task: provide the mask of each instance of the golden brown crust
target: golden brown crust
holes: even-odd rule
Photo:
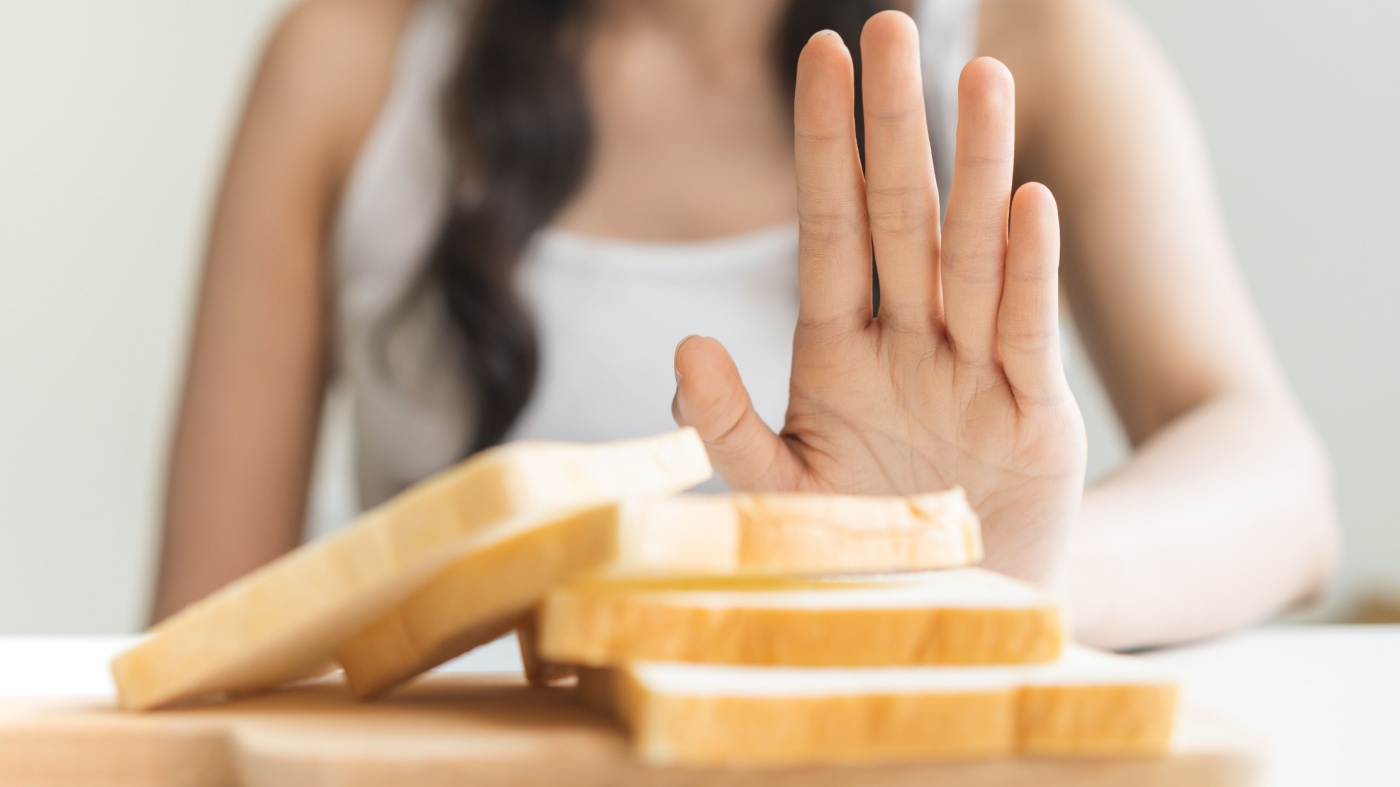
[[[1065,638],[1059,608],[1048,593],[1039,605],[1004,607],[994,597],[984,606],[893,605],[885,607],[764,606],[764,590],[728,592],[734,603],[707,601],[714,591],[657,590],[631,591],[625,584],[614,586],[586,583],[554,590],[543,608],[540,650],[549,659],[592,666],[614,666],[634,660],[793,666],[866,666],[1048,663],[1059,655]],[[798,584],[799,592],[837,595],[842,585]],[[744,604],[740,597],[747,594],[757,602]]]

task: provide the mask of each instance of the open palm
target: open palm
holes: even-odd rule
[[[775,434],[757,417],[731,358],[716,341],[693,337],[677,348],[676,420],[697,427],[721,476],[735,489],[904,494],[963,486],[983,521],[989,565],[1032,580],[1054,582],[1082,494],[1086,450],[1082,417],[1065,381],[1060,357],[1057,315],[1059,230],[1054,200],[1043,186],[1030,183],[1011,195],[1014,143],[1014,85],[1004,65],[986,58],[973,61],[962,73],[955,167],[947,215],[942,229],[921,85],[917,32],[908,16],[890,11],[871,18],[862,35],[866,167],[859,163],[853,117],[853,72],[850,53],[837,35],[820,33],[809,42],[799,60],[795,112],[800,231],[800,314],[795,336],[789,409],[782,434]],[[881,283],[878,316],[872,301],[872,248]]]

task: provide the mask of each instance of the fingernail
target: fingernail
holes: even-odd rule
[[[834,30],[828,29],[822,29],[813,34],[809,39],[809,42],[821,36],[835,36],[839,38],[839,35]]]
[[[673,369],[677,385],[681,382],[682,376],[677,361],[678,355],[681,348],[687,341],[698,337],[695,335],[687,335],[678,342],[673,352]]]

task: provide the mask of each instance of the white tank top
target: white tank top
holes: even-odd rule
[[[674,390],[672,351],[686,334],[717,337],[733,355],[761,417],[780,428],[786,406],[793,331],[797,310],[797,227],[790,223],[736,236],[697,242],[642,242],[592,237],[549,227],[540,232],[521,258],[518,283],[537,323],[541,357],[538,380],[529,403],[508,437],[592,441],[647,435],[674,428],[669,407]],[[390,92],[352,172],[332,227],[331,249],[338,381],[350,393],[353,411],[352,437],[360,506],[372,505],[461,458],[472,440],[473,396],[459,368],[457,338],[438,293],[428,290],[387,333],[381,327],[423,273],[426,258],[447,208],[449,154],[439,123],[442,88],[456,61],[466,3],[461,0],[421,0],[405,32]],[[956,119],[956,84],[961,67],[973,56],[977,0],[926,0],[917,6],[936,169],[945,205]]]

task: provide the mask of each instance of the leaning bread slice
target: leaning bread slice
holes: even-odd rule
[[[196,603],[156,628],[153,635],[113,661],[113,671],[122,707],[139,710],[206,695],[259,689],[308,676],[333,661],[336,652],[353,634],[394,607],[483,537],[500,532],[523,532],[554,522],[598,518],[600,503],[632,494],[662,494],[678,491],[705,480],[712,472],[702,443],[692,429],[652,437],[606,444],[516,443],[489,450],[414,487],[363,516],[344,532],[305,546]]]
[[[491,540],[482,540],[403,603],[372,623],[339,650],[338,657],[353,693],[370,698],[495,637],[506,623],[533,608],[551,589],[593,573],[615,577],[719,575],[931,568],[964,564],[980,556],[979,526],[961,490],[905,498],[799,495],[686,496],[631,500],[613,508],[527,530],[498,531]],[[527,666],[542,667],[527,650]],[[748,581],[740,577],[720,582]]]
[[[617,712],[631,729],[637,755],[652,764],[704,766],[789,766],[928,759],[963,759],[1014,756],[1153,756],[1168,750],[1177,711],[1176,683],[1149,664],[1073,646],[1056,663],[1028,666],[825,669],[638,663],[612,673],[612,696]],[[585,670],[592,702],[607,688],[606,677]]]
[[[556,588],[545,598],[540,617],[539,654],[549,661],[596,667],[613,666],[637,660],[732,664],[831,667],[1009,664],[1044,663],[1059,657],[1065,637],[1059,602],[1050,592],[999,574],[975,568],[868,576],[844,575],[821,579],[772,578],[632,581],[612,579],[586,579]]]

